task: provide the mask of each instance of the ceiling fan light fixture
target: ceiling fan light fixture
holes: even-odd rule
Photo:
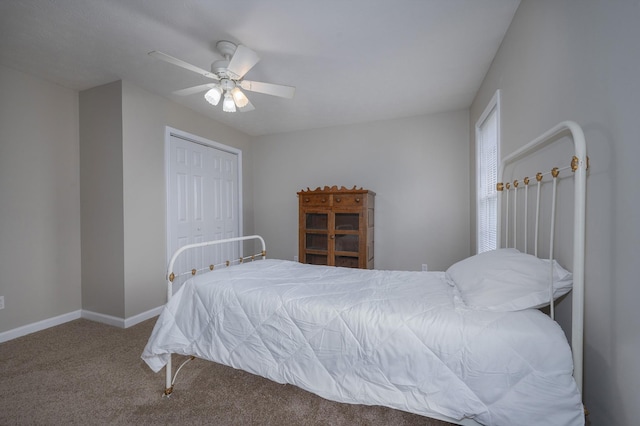
[[[220,88],[218,87],[214,87],[205,93],[204,97],[205,97],[206,101],[215,106],[219,103],[221,96],[222,92]]]
[[[249,101],[245,94],[237,87],[236,87],[232,90],[231,91],[231,95],[232,95],[236,105],[240,108],[246,107],[248,105]]]
[[[247,91],[260,93],[290,99],[294,97],[295,87],[269,83],[244,80],[246,74],[260,59],[256,52],[245,46],[222,40],[215,45],[225,59],[212,62],[210,71],[201,68],[159,51],[152,51],[148,54],[155,58],[195,73],[215,81],[207,84],[202,84],[172,92],[177,96],[188,96],[198,93],[206,92],[204,96],[206,101],[216,107],[224,95],[223,112],[234,112],[239,109],[242,113],[256,109],[243,92]]]
[[[229,92],[226,92],[224,96],[223,107],[223,111],[226,112],[236,112],[236,105],[233,99],[233,98]]]

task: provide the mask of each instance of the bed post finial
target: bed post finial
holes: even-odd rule
[[[504,184],[502,182],[498,182],[496,187],[497,191],[503,191],[504,189]]]
[[[573,156],[571,162],[571,168],[572,172],[575,172],[578,168],[579,160],[577,156]]]
[[[571,168],[572,172],[576,172],[578,170],[580,163],[580,161],[578,157],[574,155],[572,158],[571,163]],[[587,155],[586,160],[586,168],[588,171],[589,167],[589,158]]]

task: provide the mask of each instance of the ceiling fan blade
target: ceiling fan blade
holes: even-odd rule
[[[190,95],[208,90],[217,86],[216,85],[216,84],[209,83],[211,84],[207,84],[195,86],[179,90],[172,92],[173,94],[181,96],[185,96]]]
[[[254,110],[255,108],[251,102],[249,100],[245,107],[239,107],[238,109],[242,112],[246,112]]]
[[[212,79],[219,80],[219,77],[212,73],[196,66],[190,64],[181,60],[159,51],[152,51],[147,54],[153,57],[191,71]]]
[[[235,80],[240,79],[260,60],[256,52],[243,45],[238,45],[235,52],[228,65],[227,70]]]
[[[284,98],[293,99],[295,92],[295,87],[274,84],[261,82],[243,80],[240,83],[241,87],[246,90],[280,97]]]

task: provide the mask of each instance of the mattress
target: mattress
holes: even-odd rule
[[[153,371],[160,371],[172,353],[196,356],[250,372],[280,383],[292,384],[328,399],[341,402],[384,406],[432,417],[445,416],[452,419],[471,418],[485,425],[573,425],[584,424],[581,398],[572,374],[572,357],[565,335],[556,322],[537,310],[531,309],[515,312],[492,312],[470,309],[464,305],[455,286],[440,272],[385,271],[316,266],[281,260],[267,259],[213,271],[190,279],[176,293],[162,311],[141,357]]]

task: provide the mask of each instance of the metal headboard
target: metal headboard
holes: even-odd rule
[[[506,183],[502,181],[506,167],[521,161],[526,157],[559,140],[566,134],[570,134],[573,140],[574,152],[569,166],[562,168],[554,167],[549,173],[536,173],[536,180],[538,184],[545,175],[551,175],[553,179],[553,189],[550,244],[550,257],[553,258],[553,234],[555,230],[555,195],[557,179],[559,172],[565,169],[571,169],[574,175],[573,237],[573,261],[572,268],[573,278],[572,301],[572,329],[571,343],[574,367],[574,375],[578,388],[582,393],[583,371],[584,318],[585,244],[585,236],[586,182],[588,163],[585,138],[582,129],[577,123],[570,121],[563,121],[513,153],[505,157],[501,162],[498,174],[498,224],[502,223],[502,194],[506,194],[507,201],[511,192],[517,197],[517,193],[520,182],[524,183],[525,197],[528,197],[529,178]],[[505,219],[505,245],[509,240],[509,219],[513,220],[513,242],[517,244],[517,208],[510,218],[508,207]],[[499,225],[497,239],[499,246],[503,246],[502,239],[502,229]],[[538,217],[536,217],[536,234],[535,251],[537,256],[537,229]],[[527,226],[525,226],[524,238],[527,238]],[[538,216],[539,202],[536,206],[536,216]],[[524,221],[528,220],[526,212]]]

